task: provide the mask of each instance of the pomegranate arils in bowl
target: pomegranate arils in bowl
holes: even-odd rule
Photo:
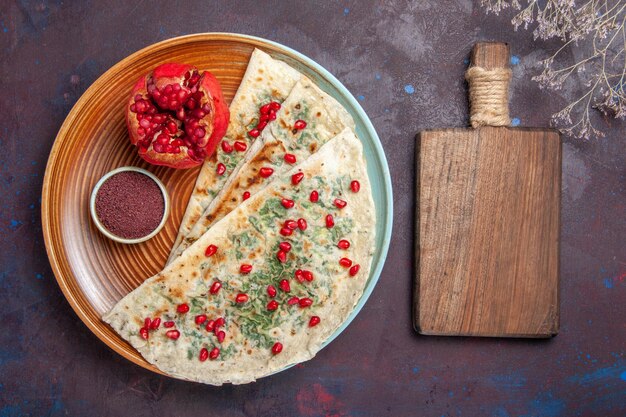
[[[206,157],[212,154],[220,140],[225,134],[229,119],[229,111],[224,101],[219,83],[211,73],[205,72],[200,73],[195,67],[183,64],[167,63],[159,66],[138,80],[133,89],[127,108],[126,120],[132,143],[138,146],[140,157],[153,164],[179,168],[189,168],[200,165]]]

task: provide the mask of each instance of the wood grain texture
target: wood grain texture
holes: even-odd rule
[[[547,337],[557,334],[559,325],[558,302],[560,186],[561,182],[561,151],[559,135],[555,131],[484,127],[479,129],[453,129],[423,132],[418,136],[417,151],[417,275],[415,293],[415,327],[421,334],[531,337]]]
[[[42,195],[42,220],[45,243],[52,268],[62,291],[78,315],[93,332],[110,347],[131,361],[155,372],[161,372],[148,363],[127,343],[99,318],[117,302],[146,279],[162,269],[175,237],[199,169],[177,170],[149,165],[137,156],[136,149],[130,144],[125,124],[124,107],[133,84],[142,75],[161,63],[171,61],[187,63],[212,72],[219,80],[228,104],[235,94],[254,48],[258,47],[276,57],[296,66],[302,66],[300,58],[274,44],[231,34],[198,34],[171,39],[150,46],[132,55],[115,65],[99,78],[83,95],[67,117],[58,134],[48,160]],[[147,242],[134,245],[124,245],[105,238],[90,220],[88,204],[91,191],[99,179],[110,170],[125,165],[137,166],[153,172],[165,184],[171,199],[171,211],[169,219],[159,234]]]

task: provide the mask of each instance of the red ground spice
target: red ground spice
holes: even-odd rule
[[[134,239],[143,237],[149,234],[158,227],[163,217],[165,208],[165,201],[159,186],[149,177],[139,172],[125,171],[113,175],[102,184],[96,195],[95,206],[96,215],[107,230],[119,237],[127,239]]]

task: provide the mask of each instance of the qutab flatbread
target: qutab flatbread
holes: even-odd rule
[[[230,106],[230,121],[227,132],[223,140],[228,142],[231,146],[236,141],[245,143],[248,149],[254,141],[246,133],[256,124],[260,106],[271,101],[281,102],[286,98],[293,87],[301,77],[300,73],[282,61],[273,59],[265,52],[255,49],[252,54],[246,71],[236,94]],[[227,181],[239,163],[245,156],[244,152],[234,151],[227,153],[219,145],[215,152],[206,160],[202,166],[189,201],[168,261],[172,260],[172,255],[183,239],[190,231],[201,215]],[[225,168],[225,174],[218,174],[218,164],[223,164]]]
[[[286,154],[293,156],[296,161],[302,161],[319,150],[322,145],[342,131],[346,127],[354,128],[354,121],[346,110],[334,99],[320,89],[304,76],[294,87],[278,112],[276,121],[270,124],[259,139],[254,143],[247,156],[233,172],[232,177],[208,206],[191,230],[172,254],[170,260],[179,255],[209,229],[213,223],[225,216],[244,201],[244,193],[246,193],[246,198],[261,190],[277,176],[291,169],[293,165],[284,160]],[[273,174],[265,179],[260,173],[262,169],[271,169]],[[304,121],[307,126],[302,129],[293,128],[297,121]]]
[[[350,129],[346,129],[327,142],[318,152],[274,181],[218,222],[162,272],[150,278],[120,301],[103,319],[138,350],[146,360],[171,376],[217,385],[228,382],[245,383],[278,371],[289,365],[311,359],[328,338],[346,319],[361,296],[369,274],[374,250],[375,210],[360,141]],[[225,320],[219,331],[206,331],[207,323]],[[293,186],[292,175],[303,173],[303,181]],[[290,245],[283,262],[279,259],[286,242]],[[351,183],[359,180],[361,190],[354,192]],[[282,344],[282,352],[274,354],[272,349],[278,343]],[[313,316],[319,317],[319,325],[309,326]],[[311,202],[312,191],[318,192],[318,201]],[[218,291],[211,291],[217,281],[221,286]],[[220,355],[206,357],[217,348]],[[268,286],[273,286],[276,293],[272,298]],[[274,300],[276,309],[267,309]],[[153,326],[158,317],[160,326]]]

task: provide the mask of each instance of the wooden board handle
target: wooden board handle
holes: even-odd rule
[[[510,52],[508,44],[496,42],[481,42],[474,45],[471,55],[471,66],[465,74],[469,84],[470,104],[470,119],[472,127],[489,126],[510,126],[510,121],[508,109],[508,89],[511,73],[509,66]]]

